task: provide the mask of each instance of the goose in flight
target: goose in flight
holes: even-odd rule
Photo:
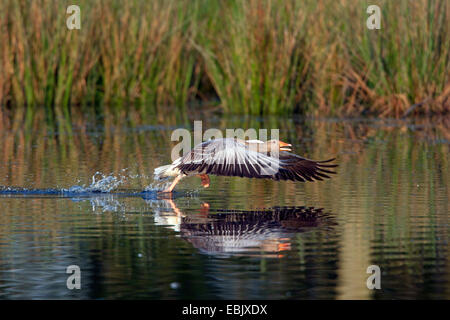
[[[197,145],[187,154],[175,160],[172,164],[159,167],[154,170],[155,179],[175,177],[171,185],[161,192],[172,192],[175,186],[183,177],[196,175],[200,177],[204,188],[209,187],[210,180],[208,175],[245,177],[250,178],[263,178],[276,180],[307,181],[321,180],[325,178],[331,178],[327,175],[336,173],[328,169],[338,166],[334,164],[329,164],[333,159],[322,161],[310,160],[291,153],[291,144],[276,140],[270,140],[265,142],[258,140],[243,140],[235,138],[223,138],[210,140]]]

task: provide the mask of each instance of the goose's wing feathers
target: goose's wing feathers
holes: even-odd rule
[[[335,159],[317,161],[309,160],[288,152],[279,152],[278,156],[271,154],[259,153],[238,140],[232,139],[218,139],[208,141],[198,145],[187,154],[181,158],[177,165],[178,169],[185,174],[197,174],[201,173],[225,176],[233,176],[253,178],[270,178],[275,180],[312,181],[330,177],[327,174],[335,173],[327,169],[338,166],[327,163]]]
[[[253,178],[268,178],[276,173],[279,163],[277,159],[271,157],[253,150],[243,143],[237,140],[228,138],[226,139],[217,139],[208,141],[198,145],[187,154],[181,158],[181,160],[177,167],[180,171],[186,174],[199,173],[211,174],[225,176],[235,176]]]
[[[281,163],[279,172],[275,175],[274,179],[279,180],[308,181],[322,180],[325,178],[330,178],[329,174],[335,174],[336,172],[329,170],[338,166],[338,165],[329,163],[336,159],[334,158],[322,161],[318,161],[307,159],[292,153],[283,151],[279,153],[280,164]]]

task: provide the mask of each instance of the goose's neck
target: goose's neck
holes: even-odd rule
[[[260,140],[255,141],[247,140],[249,141],[245,141],[245,143],[251,150],[255,150],[258,152],[262,153],[266,153],[271,151],[271,147],[272,145],[270,143],[266,142],[258,141]]]

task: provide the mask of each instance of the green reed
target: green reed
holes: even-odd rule
[[[352,8],[336,7],[334,13],[343,18],[339,23],[339,28],[332,31],[332,37],[337,38],[339,55],[342,66],[336,69],[341,80],[331,84],[329,91],[341,91],[334,98],[334,104],[341,105],[344,112],[351,114],[372,113],[382,115],[399,117],[405,114],[409,107],[415,104],[422,113],[444,113],[449,111],[450,75],[450,43],[449,30],[450,7],[447,1],[426,0],[428,1],[378,1],[378,5],[382,8],[381,30],[370,30],[365,27],[365,8],[373,2],[363,0]]]
[[[30,125],[37,109],[46,109],[46,122],[63,124],[75,110],[92,110],[99,115],[109,108],[116,111],[136,109],[143,114],[154,114],[169,106],[185,113],[188,105],[199,100],[209,101],[217,96],[221,110],[227,113],[258,114],[303,114],[352,115],[369,114],[400,117],[410,113],[447,113],[450,108],[450,23],[450,6],[446,0],[400,1],[375,1],[382,9],[381,30],[369,30],[366,26],[368,2],[293,0],[208,1],[204,0],[147,1],[82,0],[76,3],[81,7],[81,30],[67,30],[65,9],[72,3],[68,1],[21,1],[5,0],[0,3],[0,104],[2,117],[17,113]]]
[[[0,5],[0,20],[2,51],[0,62],[1,83],[0,103],[14,110],[24,106],[29,110],[45,106],[51,120],[58,117],[68,117],[72,107],[89,108],[100,105],[127,108],[131,104],[143,101],[148,105],[175,105],[183,107],[193,92],[195,65],[195,53],[187,44],[190,37],[189,8],[187,0],[169,4],[162,1],[138,1],[131,3],[124,1],[80,1],[82,26],[80,30],[67,30],[65,10],[70,3],[49,1],[3,1]]]

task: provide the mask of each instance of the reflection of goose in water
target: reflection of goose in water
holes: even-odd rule
[[[325,213],[322,208],[305,207],[301,206],[291,207],[276,207],[252,211],[238,210],[218,210],[211,213],[208,204],[203,204],[198,215],[186,216],[177,208],[172,200],[164,200],[172,208],[173,212],[164,214],[157,212],[155,218],[156,223],[170,227],[176,231],[180,232],[182,237],[191,243],[198,249],[204,253],[215,255],[258,254],[262,252],[270,256],[280,257],[280,252],[291,249],[291,238],[297,234],[311,230],[318,227],[329,228],[336,224],[330,214]]]

